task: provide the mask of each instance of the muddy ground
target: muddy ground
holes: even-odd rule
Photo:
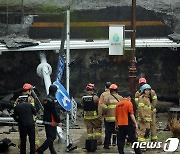
[[[88,153],[87,152],[85,148],[86,130],[81,114],[82,110],[78,108],[77,120],[76,127],[74,127],[70,128],[70,143],[74,144],[72,145],[77,147],[78,148],[74,150],[68,153],[86,153]],[[164,127],[165,129],[169,115],[168,111],[164,113],[159,113],[157,114],[158,134],[158,140],[164,142],[168,138],[173,136],[173,134],[169,131],[164,131]],[[19,136],[18,132],[13,132],[9,133],[9,130],[12,128],[8,126],[0,126],[0,139],[8,138],[12,140],[12,142],[13,142],[18,145],[19,137]],[[54,144],[56,149],[58,153],[67,153],[66,150],[66,141],[61,141],[61,143],[59,143],[57,139]],[[103,149],[103,145],[99,145],[95,153],[118,153],[117,148],[116,146],[110,146],[110,149],[107,150]],[[44,127],[39,127],[39,136],[41,143],[42,144],[45,139],[45,134]],[[158,153],[163,154],[167,153],[162,150],[164,149],[158,149],[154,150],[149,150],[145,153],[149,154],[153,154]],[[10,147],[8,152],[6,153],[11,154],[18,154],[19,150],[17,146],[15,147]],[[130,145],[126,145],[125,148],[125,153],[127,154],[134,153]],[[174,153],[180,153],[180,144],[178,150]],[[49,150],[46,150],[45,154],[50,154]],[[164,106],[164,102],[162,102],[158,105],[163,106]],[[27,151],[29,151],[29,145],[27,142]],[[66,131],[64,128],[64,136],[66,136]],[[103,128],[103,140],[104,138],[104,126]],[[170,105],[166,105],[166,107],[172,106]],[[15,128],[17,129],[17,125]]]

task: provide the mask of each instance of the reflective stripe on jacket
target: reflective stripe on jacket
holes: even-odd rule
[[[97,111],[84,111],[84,119],[89,120],[90,120],[98,118]]]
[[[98,112],[97,114],[98,110],[98,103],[99,99],[98,96],[94,95],[93,93],[91,94],[87,93],[87,95],[83,96],[82,99],[82,103],[84,110],[84,119],[88,120],[92,120],[98,118]]]
[[[145,121],[150,122],[152,121],[151,117],[152,113],[151,108],[150,98],[149,100],[148,96],[143,95],[139,97],[138,106],[138,120],[147,120]]]
[[[113,95],[115,96],[110,95],[106,98],[104,104],[106,105],[105,110],[106,110],[105,114],[105,118],[107,122],[115,122],[115,111],[116,105],[122,98],[123,100],[122,96],[118,95],[120,94],[114,93]]]
[[[107,90],[100,95],[100,96],[98,108],[98,115],[101,117],[105,115],[105,112],[107,108],[107,106],[108,105],[104,104],[104,100],[110,95],[110,93],[109,89],[105,89]]]

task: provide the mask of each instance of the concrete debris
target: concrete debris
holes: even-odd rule
[[[17,49],[27,47],[40,45],[33,40],[28,38],[28,33],[30,25],[33,23],[33,15],[27,15],[29,16],[24,16],[21,24],[10,24],[6,25],[4,24],[0,24],[1,30],[0,32],[1,36],[5,36],[0,38],[0,43],[1,43],[5,44],[8,49]]]
[[[168,38],[174,41],[175,42],[180,43],[180,33],[175,33],[175,32],[172,34],[168,35]]]
[[[26,37],[21,36],[17,36],[14,32],[14,34],[8,35],[4,37],[0,38],[0,43],[1,43],[5,44],[8,49],[17,49],[26,47],[35,46],[39,45],[39,43],[38,43],[34,40],[30,39]]]
[[[26,15],[28,16],[24,16],[20,24],[13,24],[7,23],[9,24],[4,24],[0,23],[0,29],[1,27],[0,34],[2,36],[8,35],[12,34],[15,34],[20,36],[24,36],[28,37],[28,36],[29,27],[32,25],[33,21],[33,15]]]

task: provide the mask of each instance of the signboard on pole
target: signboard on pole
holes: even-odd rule
[[[126,26],[122,25],[109,25],[109,55],[123,55],[124,45],[124,27]]]
[[[60,82],[56,81],[54,83],[52,83],[58,87],[58,89],[56,94],[56,98],[61,106],[67,111],[70,111],[72,107],[72,105],[70,97],[66,90]]]

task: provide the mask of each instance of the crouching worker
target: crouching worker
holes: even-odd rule
[[[22,101],[22,102],[16,105],[14,109],[14,113],[13,118],[14,116],[15,121],[19,122],[18,123],[20,138],[20,154],[26,154],[26,145],[27,135],[29,136],[30,148],[30,154],[35,154],[35,122],[33,116],[36,115],[36,111],[34,107],[30,103],[26,101]]]
[[[138,129],[138,127],[137,123],[135,119],[132,102],[131,101],[131,93],[127,91],[126,93],[125,91],[124,98],[118,103],[117,103],[115,111],[116,123],[117,128],[118,126],[118,133],[117,138],[118,150],[120,154],[124,154],[124,151],[125,139],[128,134],[129,140],[132,143],[137,142],[136,133]],[[141,152],[140,148],[136,148],[135,146],[134,150],[136,154],[141,154]]]
[[[57,124],[60,127],[62,127],[62,123],[60,123],[60,116],[59,116],[55,106],[56,106],[57,101],[55,97],[55,95],[57,91],[57,87],[55,85],[51,85],[49,88],[49,93],[46,97],[43,102],[44,108],[44,110],[43,121],[46,122],[45,125],[45,130],[47,139],[45,141],[37,150],[37,153],[42,154],[48,147],[49,149],[51,154],[56,154],[56,152],[53,146],[53,143],[56,138],[56,136]]]

